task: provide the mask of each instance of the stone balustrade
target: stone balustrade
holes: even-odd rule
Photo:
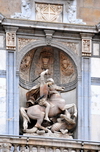
[[[77,140],[70,140],[62,138],[49,138],[39,137],[34,137],[18,136],[11,136],[7,135],[9,136],[0,136],[0,152],[100,152],[100,143],[98,142],[85,141]]]

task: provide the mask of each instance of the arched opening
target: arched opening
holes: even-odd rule
[[[40,78],[37,79],[41,72],[47,69],[49,70],[49,72],[47,76],[46,74],[46,79],[49,78],[53,78],[55,83],[57,85],[65,87],[65,90],[62,92],[61,93],[63,99],[65,99],[67,105],[72,103],[76,104],[76,95],[77,77],[77,70],[75,62],[73,60],[67,53],[60,49],[54,46],[40,46],[33,49],[32,49],[25,54],[21,60],[20,64],[20,68],[19,85],[20,86],[19,89],[20,107],[26,107],[27,99],[26,100],[26,95],[27,91],[40,82]],[[33,127],[30,124],[29,128]],[[32,122],[33,124],[35,123],[33,122]]]

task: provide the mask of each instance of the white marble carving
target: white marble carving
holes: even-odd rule
[[[0,36],[0,48],[3,48],[4,46],[4,37],[2,36]]]
[[[91,58],[91,77],[100,77],[100,58]]]
[[[22,4],[21,9],[22,12],[20,13],[16,13],[10,17],[14,18],[19,18],[26,19],[30,19],[31,13],[31,5],[30,0],[22,0]]]
[[[39,4],[37,2],[36,7],[36,20],[43,21],[58,22],[62,22],[62,5],[47,4],[41,4],[43,3]]]
[[[6,49],[8,49],[15,50],[16,48],[16,32],[14,31],[10,31],[12,32],[6,32]]]
[[[6,132],[6,79],[4,78],[0,78],[0,134],[5,134]]]
[[[77,19],[76,14],[77,14],[76,9],[77,11],[76,4],[76,0],[70,0],[64,1],[60,0],[51,4],[50,1],[48,1],[44,3],[44,0],[43,3],[39,0],[35,1],[36,0],[31,1],[33,0],[22,0],[21,11],[21,13],[16,13],[10,17],[14,18],[18,18],[32,20],[44,21],[57,22],[71,23],[78,24],[87,24],[85,23],[84,23],[82,19]],[[35,3],[36,1],[36,5]]]
[[[0,70],[6,70],[6,51],[4,50],[0,50],[0,57],[1,55],[0,64]]]
[[[77,19],[76,16],[76,9],[77,11],[76,4],[76,0],[71,1],[73,0],[70,0],[66,1],[66,7],[67,17],[68,23],[72,23],[81,24],[87,24],[83,22],[82,19]]]

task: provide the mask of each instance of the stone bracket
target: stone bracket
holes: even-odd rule
[[[46,38],[46,43],[47,45],[51,45],[52,38],[55,31],[53,30],[44,30]]]

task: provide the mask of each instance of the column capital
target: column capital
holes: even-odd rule
[[[92,33],[80,33],[82,40],[82,56],[89,57],[91,56],[91,52],[92,52],[91,50],[92,46],[91,48],[92,44],[92,37],[95,35]]]
[[[10,26],[4,26],[6,33],[6,49],[9,50],[16,50],[16,33],[18,29],[18,27]]]

